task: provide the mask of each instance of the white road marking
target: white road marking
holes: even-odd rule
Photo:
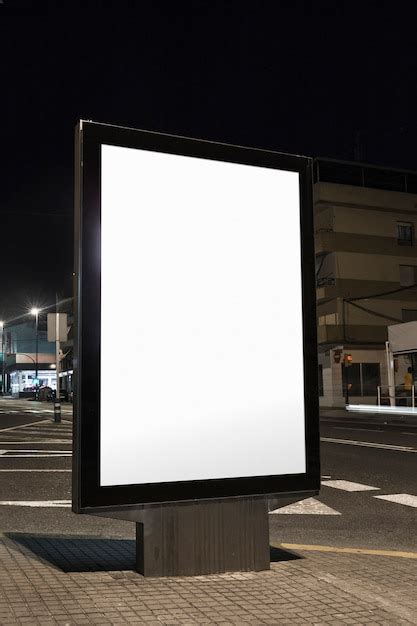
[[[353,482],[344,480],[326,480],[321,482],[321,485],[349,492],[357,492],[364,491],[379,490],[379,488],[368,485]]]
[[[359,431],[368,432],[375,432],[379,433],[384,432],[380,429],[370,429],[354,427],[348,427],[342,426],[344,427],[338,427],[336,426],[332,429],[345,430]]]
[[[15,455],[13,450],[12,452],[14,453],[5,455],[0,456],[1,459],[20,458],[50,458],[71,457],[73,453],[59,454],[16,454]]]
[[[72,423],[63,422],[57,423],[50,419],[45,419],[47,420],[41,421],[30,425],[30,430],[42,430],[46,429],[53,430],[63,430],[72,431]]]
[[[50,434],[51,436],[55,436],[60,433],[57,433],[53,431],[27,431],[24,433],[19,433],[22,435],[29,435],[32,437],[38,437],[47,436]],[[73,437],[68,437],[69,442],[72,438]],[[64,434],[66,433],[62,433],[60,434]]]
[[[11,427],[5,428],[0,429],[0,432],[6,432],[16,430],[21,428],[21,429],[38,424],[39,424],[51,421],[49,419],[47,420],[38,420],[38,421],[27,424],[22,424],[18,426]]]
[[[35,472],[48,472],[53,473],[58,472],[62,473],[63,472],[72,472],[72,470],[70,469],[34,469],[30,468],[32,469],[0,469],[0,473],[9,473],[22,472],[26,473]]]
[[[323,479],[331,479],[331,476],[329,475],[324,475],[320,477]]]
[[[71,500],[62,500],[40,501],[17,501],[11,500],[13,501],[0,501],[0,506],[10,506],[33,507],[66,507],[71,507]]]
[[[19,428],[25,433],[52,433],[57,434],[58,432],[63,433],[68,433],[68,434],[72,433],[72,428],[69,428],[63,425],[58,425],[54,427],[50,426],[53,423],[49,420],[46,421],[49,423],[45,424],[44,422],[37,422],[41,425],[35,427],[32,425],[26,427],[22,426],[13,430],[19,431]]]
[[[410,432],[404,431],[400,433],[403,434],[408,435],[412,435],[416,436],[417,434],[416,430],[415,432]]]
[[[67,450],[52,450],[41,448],[43,449],[18,449],[4,450],[0,450],[0,454],[17,453],[17,452],[24,453],[31,453],[46,452],[51,455],[54,454],[69,453],[69,451]]]
[[[340,515],[340,512],[337,511],[313,498],[309,498],[302,501],[292,504],[270,511],[270,514],[302,514],[325,515]]]
[[[369,442],[353,440],[335,439],[333,438],[321,437],[321,441],[339,444],[350,445],[362,447],[366,447],[404,452],[417,453],[417,449],[411,447],[405,446],[399,446],[387,444],[382,444],[373,442]]]
[[[67,423],[56,423],[49,419],[42,422],[37,422],[39,424],[31,425],[29,429],[32,430],[64,430],[70,432],[72,429],[72,425]]]
[[[51,439],[39,440],[29,439],[31,440],[7,441],[0,441],[0,445],[18,445],[34,443],[39,444],[62,444],[71,445],[71,441],[64,439]]]
[[[41,409],[43,410],[37,409],[25,409],[25,412],[28,413],[39,413],[37,414],[46,413],[53,413],[53,410],[49,409]]]
[[[40,430],[48,430],[53,431],[60,430],[68,432],[72,432],[72,424],[65,423],[61,422],[62,423],[56,423],[49,419],[36,424],[32,424],[26,429],[31,431]]]
[[[376,498],[412,507],[417,508],[417,496],[408,494],[395,494],[391,495],[385,495],[373,496]]]

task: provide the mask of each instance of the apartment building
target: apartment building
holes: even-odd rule
[[[316,159],[314,169],[314,190],[319,367],[320,403],[324,406],[345,406],[346,381],[349,387],[349,402],[354,403],[375,403],[378,385],[387,385],[386,346],[388,325],[417,319],[417,249],[416,233],[417,223],[417,173],[380,168],[361,164]],[[396,384],[401,383],[406,368],[412,363],[410,355],[396,361]],[[344,362],[345,355],[351,355],[351,365],[347,371]]]

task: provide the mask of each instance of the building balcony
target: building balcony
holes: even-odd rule
[[[342,344],[358,344],[369,345],[379,344],[383,345],[387,339],[387,327],[383,325],[349,325],[344,328],[343,324],[333,325],[319,325],[317,329],[319,347],[329,344],[333,345]]]
[[[335,252],[364,253],[377,255],[414,258],[417,257],[417,245],[413,244],[405,243],[395,237],[377,236],[366,233],[335,232],[329,229],[319,229],[315,235],[315,249],[316,255],[323,255]]]

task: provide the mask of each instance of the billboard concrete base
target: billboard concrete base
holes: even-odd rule
[[[136,570],[146,577],[187,576],[243,571],[258,571],[270,569],[269,527],[268,516],[268,498],[262,497],[244,497],[214,500],[205,500],[171,504],[167,503],[120,510],[94,512],[93,515],[136,522]]]
[[[142,520],[136,524],[136,568],[142,575],[154,577],[169,576],[199,575],[238,571],[257,571],[270,569],[269,534],[267,500],[263,498],[242,498],[220,502],[202,502],[179,504],[148,509],[141,513]]]

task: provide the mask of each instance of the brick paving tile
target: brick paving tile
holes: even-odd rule
[[[303,553],[303,559],[273,563],[267,572],[250,572],[182,578],[146,579],[125,566],[119,571],[113,571],[115,563],[125,564],[134,561],[134,541],[24,536],[15,541],[9,537],[0,539],[0,624],[38,624],[42,626],[61,624],[139,624],[175,626],[214,624],[312,624],[337,626],[341,624],[379,624],[387,626],[417,624],[416,563],[412,560],[356,555],[324,553]],[[77,571],[71,572],[71,562],[77,563]]]

